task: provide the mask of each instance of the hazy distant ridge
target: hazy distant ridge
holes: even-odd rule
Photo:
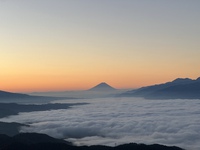
[[[26,94],[14,93],[13,93],[5,91],[0,91],[0,99],[7,98],[11,98],[9,99],[14,98],[29,98],[32,97]]]
[[[54,100],[66,99],[70,99],[72,98],[66,97],[57,97],[41,96],[34,96],[26,94],[18,93],[14,93],[5,91],[1,91],[0,89],[0,101],[3,102],[18,102],[22,101],[27,102],[31,100],[41,102],[49,101]]]
[[[128,90],[126,89],[117,89],[111,86],[105,82],[102,82],[98,84],[90,88],[91,89],[76,91],[61,91],[53,92],[55,91],[49,92],[44,92],[30,93],[31,95],[40,96],[46,96],[61,97],[65,97],[82,98],[98,98],[113,97],[113,96],[124,92]]]

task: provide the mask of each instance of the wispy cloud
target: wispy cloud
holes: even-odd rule
[[[88,144],[90,145],[95,144],[99,144],[112,145],[133,142],[150,144],[155,143],[179,146],[190,150],[200,149],[200,126],[199,124],[200,120],[199,116],[200,112],[199,106],[200,102],[199,100],[149,100],[128,98],[118,99],[111,98],[109,99],[103,99],[83,100],[92,104],[72,107],[72,109],[62,110],[56,110],[40,112],[23,113],[18,116],[14,116],[2,119],[4,121],[14,121],[31,124],[31,127],[24,127],[20,130],[23,132],[36,132],[45,133],[58,138],[65,138],[74,142],[79,145]]]

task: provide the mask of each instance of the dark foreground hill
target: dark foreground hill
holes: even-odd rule
[[[131,97],[143,97],[149,99],[200,99],[200,78],[194,80],[187,78],[179,78],[171,82],[167,82],[167,83],[143,87],[137,90],[127,92],[120,95],[120,96]]]
[[[9,136],[13,136],[17,134],[19,134],[19,132],[20,128],[24,126],[29,126],[24,124],[13,122],[9,123],[5,122],[0,122],[0,134],[8,135]]]
[[[183,150],[183,149],[176,147],[169,147],[161,145],[156,144],[152,145],[136,144],[130,143],[132,144],[126,144],[114,147],[102,146],[83,146],[77,147],[79,146],[74,146],[69,142],[62,140],[53,138],[49,136],[44,134],[30,133],[22,133],[24,134],[19,134],[15,136],[11,137],[4,135],[0,135],[0,150]]]
[[[26,112],[41,111],[54,110],[63,109],[67,109],[71,107],[71,106],[78,105],[82,105],[87,103],[75,103],[69,104],[71,103],[65,104],[53,103],[47,104],[43,104],[39,105],[31,104],[26,105],[26,104],[7,103],[0,103],[0,118],[6,117],[12,115],[16,115],[20,112]]]

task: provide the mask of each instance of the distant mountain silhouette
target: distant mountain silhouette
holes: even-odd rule
[[[91,91],[99,91],[102,92],[100,91],[104,92],[108,91],[112,91],[117,90],[106,83],[104,82],[103,82],[99,84],[88,90]]]
[[[3,99],[7,98],[5,99],[18,98],[29,98],[32,97],[26,94],[14,93],[4,91],[0,91],[0,99]]]
[[[140,89],[135,90],[123,93],[121,96],[132,97],[142,97],[150,99],[200,99],[200,78],[194,80],[187,78],[177,78],[171,82],[167,82],[167,83],[149,86],[140,88]]]
[[[173,146],[167,146],[155,144],[152,145],[138,144],[133,143],[127,144],[122,145],[114,147],[95,145],[97,146],[73,146],[72,143],[60,139],[56,139],[44,134],[32,133],[24,133],[14,136],[15,137],[11,137],[4,135],[0,135],[0,149],[3,150],[51,150],[183,150],[183,149]]]
[[[0,90],[0,102],[2,101],[6,102],[7,101],[9,102],[11,100],[26,100],[24,101],[32,100],[36,100],[47,101],[54,100],[69,99],[74,99],[70,97],[56,97],[40,96],[33,96],[26,94],[18,93],[14,93]]]

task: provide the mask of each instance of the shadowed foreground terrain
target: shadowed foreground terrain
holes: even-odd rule
[[[161,145],[156,144],[152,145],[136,144],[133,143],[127,144],[122,145],[114,147],[102,146],[74,146],[69,142],[62,140],[53,138],[49,136],[44,134],[30,133],[22,133],[24,134],[19,134],[15,136],[11,137],[10,137],[6,135],[0,135],[0,149],[3,150],[42,150],[46,149],[51,150],[183,150],[183,149],[176,147],[169,147]]]
[[[19,129],[23,126],[29,126],[24,124],[19,123],[11,122],[13,123],[0,122],[0,134],[4,134],[9,136],[13,136],[17,134],[19,134]]]
[[[87,103],[81,103],[65,104],[48,104],[36,105],[32,104],[26,105],[22,104],[10,103],[0,103],[0,118],[6,117],[12,115],[19,115],[17,114],[21,112],[25,112],[42,111],[53,110],[62,109],[66,109],[70,108],[70,106],[78,105],[82,105]]]
[[[71,107],[71,106],[78,105],[82,105],[87,103],[83,103],[65,104],[49,104],[35,105],[31,104],[27,105],[22,104],[10,103],[0,103],[0,118],[6,117],[12,115],[18,115],[18,113],[23,112],[43,111],[52,110],[63,109],[67,109]],[[27,125],[19,123],[11,122],[12,123],[0,122],[0,134],[4,134],[10,136],[11,136],[15,135],[19,133],[19,129],[23,126],[27,126]]]

